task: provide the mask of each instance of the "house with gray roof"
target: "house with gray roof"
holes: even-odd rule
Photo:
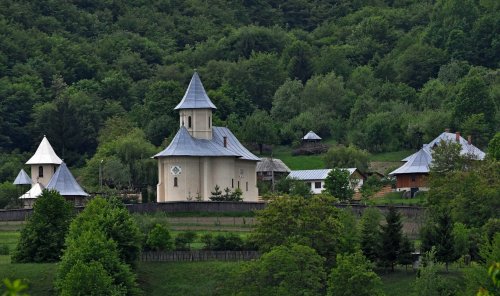
[[[316,169],[314,170],[297,170],[291,171],[287,178],[289,178],[303,181],[310,187],[311,191],[315,194],[319,194],[324,190],[325,180],[332,169]],[[345,170],[349,172],[349,181],[352,187],[357,193],[362,186],[366,177],[356,168],[341,168],[341,170]]]
[[[432,150],[437,146],[444,142],[455,142],[461,145],[461,155],[466,155],[472,159],[483,160],[485,156],[485,153],[475,146],[473,145],[470,136],[467,141],[462,137],[459,132],[453,133],[446,131],[427,144],[424,144],[422,148],[413,154],[403,159],[404,164],[388,175],[396,178],[396,191],[409,191],[412,197],[417,191],[428,191],[428,186],[427,179],[432,163]]]
[[[153,156],[158,162],[157,202],[195,200],[209,200],[212,192],[217,185],[220,189],[228,188],[232,191],[241,190],[243,201],[256,201],[258,197],[256,170],[256,164],[260,159],[245,148],[228,128],[212,126],[212,113],[216,108],[208,96],[197,72],[195,72],[181,101],[174,109],[179,111],[180,127],[170,144],[162,151]]]

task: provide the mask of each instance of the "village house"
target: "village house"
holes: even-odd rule
[[[242,192],[243,201],[257,201],[258,197],[256,165],[260,159],[254,155],[243,146],[228,128],[212,126],[212,113],[216,108],[206,93],[198,74],[195,72],[181,101],[174,109],[179,111],[180,123],[180,128],[167,148],[154,156],[158,161],[157,202],[196,200],[208,200],[217,185],[221,189],[228,188],[233,192],[238,189]]]
[[[23,202],[25,208],[31,208],[36,200],[42,193],[43,189],[55,190],[59,192],[65,199],[70,201],[76,205],[83,205],[86,197],[90,196],[81,187],[71,173],[64,162],[58,157],[45,135],[35,153],[26,163],[31,166],[31,180],[24,170],[21,170],[14,182],[15,185],[32,185],[31,189],[19,197]]]
[[[271,187],[270,187],[274,192],[274,187],[275,183],[283,178],[287,177],[291,170],[287,167],[285,163],[279,159],[274,158],[262,158],[257,164],[257,179],[262,182],[269,182]]]
[[[420,150],[402,160],[405,164],[388,174],[396,178],[396,190],[409,192],[410,197],[414,196],[417,191],[428,191],[428,186],[427,179],[432,161],[432,149],[440,144],[444,141],[449,142],[453,141],[461,145],[461,155],[467,155],[477,160],[483,160],[485,156],[485,153],[473,145],[470,135],[466,141],[459,132],[451,133],[446,130],[428,144],[424,144]]]
[[[325,184],[325,180],[332,169],[318,169],[314,170],[297,170],[291,171],[287,178],[289,178],[303,181],[311,188],[311,192],[315,194],[321,193],[324,189]],[[345,168],[341,170],[345,170],[349,172],[349,181],[353,190],[356,192],[361,188],[366,178],[357,168]]]

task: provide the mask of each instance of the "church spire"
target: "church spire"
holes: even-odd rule
[[[183,98],[179,104],[173,110],[192,109],[216,109],[216,106],[212,103],[205,90],[199,76],[197,72],[194,72],[192,78]]]

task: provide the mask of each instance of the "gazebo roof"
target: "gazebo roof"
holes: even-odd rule
[[[56,164],[58,165],[62,163],[62,161],[57,155],[50,144],[46,137],[47,136],[44,136],[34,155],[25,163],[30,165],[35,164]]]
[[[287,173],[291,171],[286,165],[284,162],[279,159],[273,158],[261,158],[261,161],[257,162],[257,166],[256,171],[259,172],[272,172],[270,171],[279,172],[287,172]]]
[[[193,75],[188,87],[181,101],[173,110],[188,109],[216,109],[216,106],[212,103],[205,90],[197,72],[196,71]]]
[[[301,139],[306,140],[321,140],[322,138],[318,136],[315,132],[311,131],[310,131]]]
[[[63,196],[89,196],[81,187],[71,173],[63,161],[47,185],[46,189],[52,189],[56,190]]]
[[[25,169],[21,169],[21,170],[18,174],[13,183],[15,185],[30,185],[32,184],[32,180],[24,170]]]

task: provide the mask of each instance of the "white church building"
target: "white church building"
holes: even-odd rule
[[[31,167],[31,179],[22,169],[14,182],[17,185],[27,185],[31,184],[31,189],[19,197],[23,202],[25,208],[31,208],[36,200],[42,194],[43,189],[56,190],[68,200],[72,202],[76,205],[83,205],[85,198],[89,196],[81,187],[71,173],[64,162],[55,152],[46,137],[44,136],[34,155],[25,163]]]
[[[167,148],[154,156],[158,161],[158,167],[157,202],[182,201],[198,199],[199,200],[209,200],[212,192],[217,185],[222,190],[227,187],[234,192],[238,187],[242,193],[243,201],[257,201],[258,197],[256,170],[257,163],[260,159],[245,148],[232,133],[228,128],[212,126],[212,113],[216,108],[206,93],[198,74],[195,72],[182,100],[174,109],[179,111],[180,123],[179,130]]]

